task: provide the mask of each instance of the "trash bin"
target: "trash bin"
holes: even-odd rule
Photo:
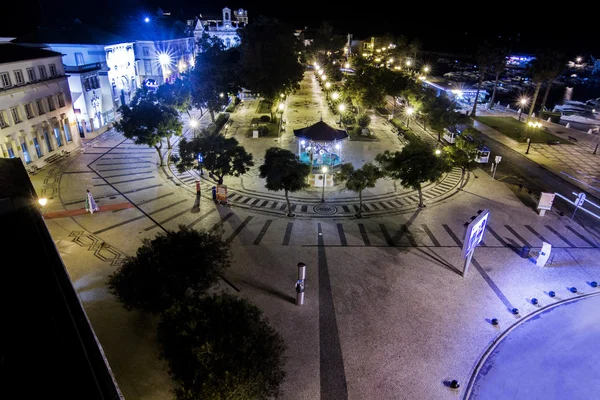
[[[212,189],[212,197],[215,202],[217,198],[217,191],[216,186],[213,186]]]
[[[529,246],[523,246],[520,253],[520,257],[525,258],[529,258],[530,256],[531,247]]]

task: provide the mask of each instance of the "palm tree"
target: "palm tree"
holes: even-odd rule
[[[477,108],[477,104],[480,91],[486,73],[491,64],[492,59],[490,55],[490,47],[488,43],[484,42],[479,48],[477,53],[476,58],[479,68],[479,76],[476,95],[474,101],[473,108],[471,113],[472,117],[476,115]]]
[[[543,99],[539,110],[540,114],[545,108],[545,105],[548,97],[551,86],[555,79],[563,72],[565,65],[565,59],[564,54],[560,53],[552,52],[549,57],[546,73],[547,84]]]
[[[536,85],[527,120],[531,119],[533,114],[541,86],[554,72],[553,70],[557,69],[556,65],[557,61],[556,53],[548,49],[536,52],[536,57],[530,64],[528,74]],[[554,80],[555,76],[550,79]]]
[[[506,67],[506,58],[509,53],[507,49],[503,48],[497,48],[495,52],[492,55],[492,60],[491,67],[495,74],[495,81],[492,95],[490,101],[489,105],[489,109],[493,109],[495,97],[500,74],[505,71]]]

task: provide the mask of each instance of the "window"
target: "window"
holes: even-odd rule
[[[63,146],[62,139],[61,137],[59,128],[54,128],[54,135],[56,139],[57,143],[59,147]]]
[[[65,135],[65,137],[67,142],[71,142],[72,140],[72,139],[70,131],[68,122],[64,122],[63,127]]]
[[[99,82],[98,77],[94,75],[95,76],[90,77],[91,81],[91,85],[93,89],[97,89],[101,86],[99,86]]]
[[[74,55],[75,55],[75,61],[77,66],[85,65],[84,64],[84,58],[83,53],[76,52]]]
[[[38,109],[38,115],[40,115],[45,114],[45,110],[43,102],[43,99],[39,99],[35,101]]]
[[[31,160],[27,146],[25,141],[24,139],[21,143],[21,150],[23,154],[23,157],[26,163],[27,164],[31,163],[32,160]]]
[[[60,108],[64,107],[65,106],[64,95],[62,93],[58,93],[60,94],[57,94],[57,99],[59,107]]]
[[[57,76],[57,72],[55,64],[50,64],[49,66],[50,72],[50,76],[53,77]]]
[[[0,78],[3,87],[8,87],[12,85],[11,82],[8,72],[2,72],[4,73],[0,73]]]
[[[21,84],[25,83],[24,78],[22,72],[22,70],[15,70],[14,72],[16,84]]]
[[[84,78],[84,88],[86,92],[87,92],[91,90],[91,87],[89,78]]]
[[[11,113],[13,120],[15,124],[20,122],[22,121],[19,112],[18,107],[14,107],[12,108],[11,109]]]
[[[26,118],[29,119],[36,117],[33,111],[33,108],[31,103],[28,103],[24,105],[24,106],[26,114]]]
[[[4,128],[8,126],[9,126],[7,122],[6,115],[4,110],[1,110],[0,113],[0,128]]]
[[[151,60],[144,60],[144,64],[145,74],[148,75],[152,75],[152,65]]]
[[[46,67],[44,66],[39,66],[39,71],[40,79],[46,79],[47,77]]]
[[[48,150],[48,152],[49,152],[53,151],[50,140],[49,136],[47,131],[44,131],[43,134]]]
[[[136,91],[136,82],[134,77],[133,76],[130,78],[131,86],[131,91],[132,93]]]
[[[27,68],[27,70],[28,78],[29,82],[35,81],[36,79],[35,71],[34,68]]]
[[[12,142],[9,142],[7,145],[7,149],[9,157],[10,158],[16,158],[14,152],[13,148],[12,147]]]
[[[54,100],[52,96],[48,96],[50,97],[47,97],[48,107],[49,111],[54,111],[56,108],[54,102]]]
[[[142,48],[143,52],[143,57],[148,57],[150,56],[149,51],[149,47],[144,47]]]
[[[34,136],[33,141],[36,152],[38,158],[42,157],[42,154],[38,139],[39,138],[35,137]]]

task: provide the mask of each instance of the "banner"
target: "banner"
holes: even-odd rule
[[[227,186],[225,185],[217,185],[216,199],[218,202],[227,203]]]
[[[555,196],[555,194],[554,193],[550,193],[542,192],[540,198],[537,208],[538,209],[547,210],[551,210]]]

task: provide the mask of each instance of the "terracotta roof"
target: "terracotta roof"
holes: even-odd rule
[[[348,134],[346,130],[340,129],[336,129],[330,126],[323,121],[319,121],[311,126],[305,128],[299,129],[294,129],[294,135],[297,137],[315,141],[333,141],[347,138]]]

